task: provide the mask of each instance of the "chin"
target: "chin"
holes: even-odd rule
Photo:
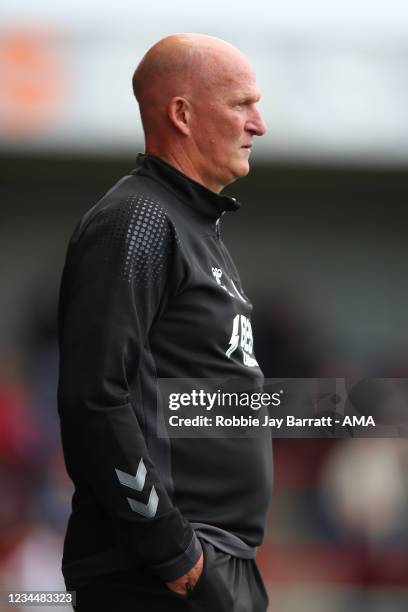
[[[250,166],[248,161],[238,163],[236,168],[234,169],[236,178],[244,177],[248,174],[250,170]]]
[[[226,172],[225,174],[220,182],[223,186],[223,188],[231,184],[240,178],[244,177],[248,174],[250,169],[248,161],[244,162],[241,161],[232,167],[228,168],[228,175]]]

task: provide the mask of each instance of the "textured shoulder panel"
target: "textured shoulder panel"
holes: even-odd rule
[[[120,266],[122,279],[137,286],[151,283],[160,273],[171,250],[172,243],[170,229],[165,210],[160,204],[143,193],[128,197],[124,202],[109,206],[95,218],[91,229],[98,256],[111,261]]]

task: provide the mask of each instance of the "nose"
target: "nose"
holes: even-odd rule
[[[246,127],[247,131],[254,135],[261,136],[265,134],[267,130],[267,128],[262,116],[258,108],[254,105],[252,108]]]

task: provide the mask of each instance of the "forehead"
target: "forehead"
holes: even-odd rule
[[[226,100],[248,102],[258,102],[261,96],[260,90],[256,82],[255,78],[247,78],[242,75],[241,76],[237,75],[236,77],[225,80],[214,94]]]
[[[254,71],[250,65],[246,62],[238,61],[232,61],[224,64],[217,73],[213,83],[216,95],[218,94],[224,97],[242,97],[259,100],[260,96],[260,91],[256,81],[256,76]]]

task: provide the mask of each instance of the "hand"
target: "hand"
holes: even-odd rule
[[[193,589],[199,578],[201,574],[203,569],[204,559],[203,552],[200,557],[196,564],[184,575],[175,580],[168,582],[166,582],[166,586],[171,590],[177,594],[186,596]]]

